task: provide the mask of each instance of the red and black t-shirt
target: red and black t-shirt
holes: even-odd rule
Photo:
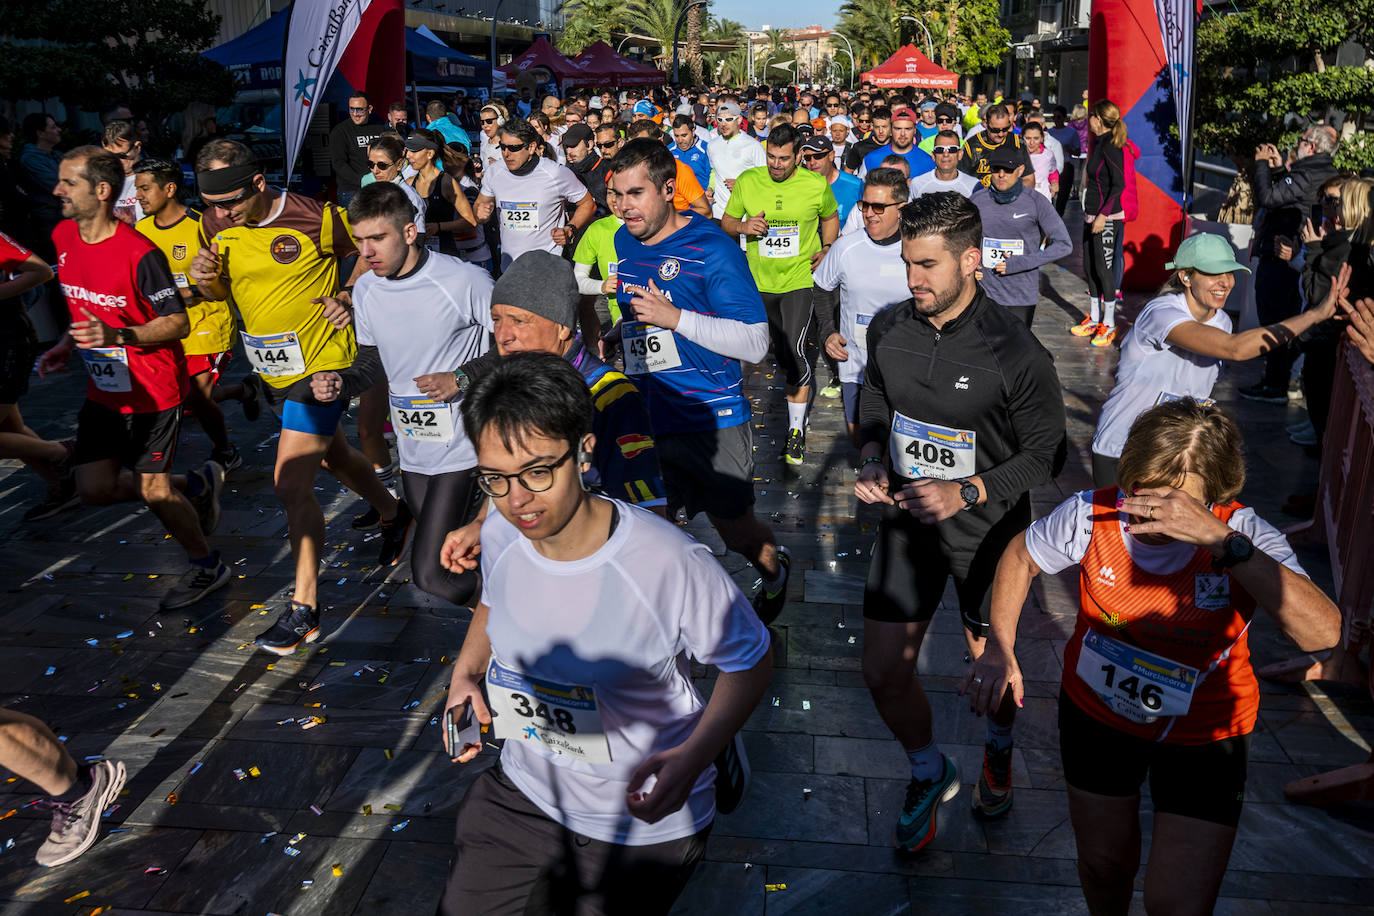
[[[88,320],[86,312],[113,328],[140,326],[166,315],[184,312],[184,307],[164,255],[153,242],[125,223],[118,223],[112,236],[96,244],[84,243],[74,220],[63,220],[52,233],[58,259],[58,279],[74,321]],[[186,396],[189,382],[180,340],[163,344],[107,348],[117,363],[127,359],[129,383],[97,385],[94,377],[88,387],[87,399],[123,413],[150,413],[179,406]]]
[[[0,299],[0,333],[13,334],[19,337],[33,337],[33,330],[25,310],[22,298],[18,296]],[[4,233],[0,231],[0,279],[6,279],[13,273],[30,257],[30,251],[18,242]]]

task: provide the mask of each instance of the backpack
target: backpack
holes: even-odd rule
[[[1138,193],[1136,171],[1136,161],[1140,156],[1140,151],[1133,141],[1128,140],[1122,150],[1122,154],[1124,178],[1124,187],[1121,197],[1122,210],[1126,221],[1133,221],[1138,217],[1139,213]]]

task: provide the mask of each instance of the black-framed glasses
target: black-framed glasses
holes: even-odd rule
[[[864,200],[859,200],[856,204],[862,211],[867,212],[871,211],[876,215],[881,216],[890,207],[900,206],[899,204],[893,203],[883,203],[871,202]]]
[[[1339,194],[1327,194],[1323,196],[1322,202],[1327,205],[1334,206],[1340,206],[1342,203],[1342,196]]]
[[[520,484],[530,493],[544,492],[550,489],[553,483],[555,469],[569,460],[577,450],[572,446],[564,455],[549,465],[537,465],[526,468],[515,474],[502,474],[494,472],[478,473],[476,480],[480,489],[490,497],[501,498],[509,494],[512,480],[519,480]]]
[[[534,144],[521,143],[517,144],[508,144],[503,143],[498,144],[503,151],[514,153]]]
[[[956,154],[960,152],[960,147],[956,145],[951,146],[935,146],[931,149],[934,154]]]
[[[396,163],[386,163],[373,160],[369,162],[369,170],[373,171],[390,169],[396,165]]]

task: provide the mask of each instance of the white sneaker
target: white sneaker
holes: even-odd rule
[[[119,794],[126,780],[126,771],[123,762],[103,760],[91,768],[92,789],[85,795],[71,803],[48,801],[43,803],[53,811],[53,824],[49,836],[36,853],[35,862],[46,867],[52,867],[66,863],[78,857],[93,845],[99,833],[103,813]]]

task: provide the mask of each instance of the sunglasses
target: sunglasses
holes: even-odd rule
[[[857,119],[857,123],[861,125],[866,124],[871,124],[871,119],[862,117]]]
[[[395,166],[396,162],[388,163],[373,160],[369,162],[369,169],[373,171],[390,169]]]
[[[955,123],[955,119],[951,117],[945,116],[938,116],[936,119],[937,123]]]
[[[960,147],[956,145],[952,146],[933,146],[933,154],[956,154],[960,152]]]
[[[595,145],[600,149],[614,149],[620,141],[616,140],[611,141],[603,142],[597,142]]]
[[[482,124],[487,124],[496,123],[498,119],[494,117],[489,118],[480,118]]]
[[[805,154],[802,156],[806,162],[812,162],[824,159],[833,154],[833,150],[832,152],[813,153]]]
[[[985,128],[985,132],[989,134],[1004,134],[1009,132],[1010,127],[995,128],[990,126]]]
[[[366,107],[357,107],[349,106],[350,113],[366,113],[369,109]]]
[[[506,144],[502,143],[498,144],[502,150],[514,153],[533,145],[524,143],[516,144]]]
[[[203,202],[207,205],[227,210],[231,209],[235,206],[243,203],[253,197],[257,192],[255,187],[251,186],[241,190],[234,196],[230,198],[219,200],[212,200],[202,197]]]
[[[1339,206],[1342,202],[1342,195],[1328,195],[1323,195],[1323,203],[1334,206]]]
[[[890,207],[900,206],[898,204],[880,203],[871,202],[864,200],[860,200],[856,204],[862,211],[866,212],[870,211],[880,216]]]

